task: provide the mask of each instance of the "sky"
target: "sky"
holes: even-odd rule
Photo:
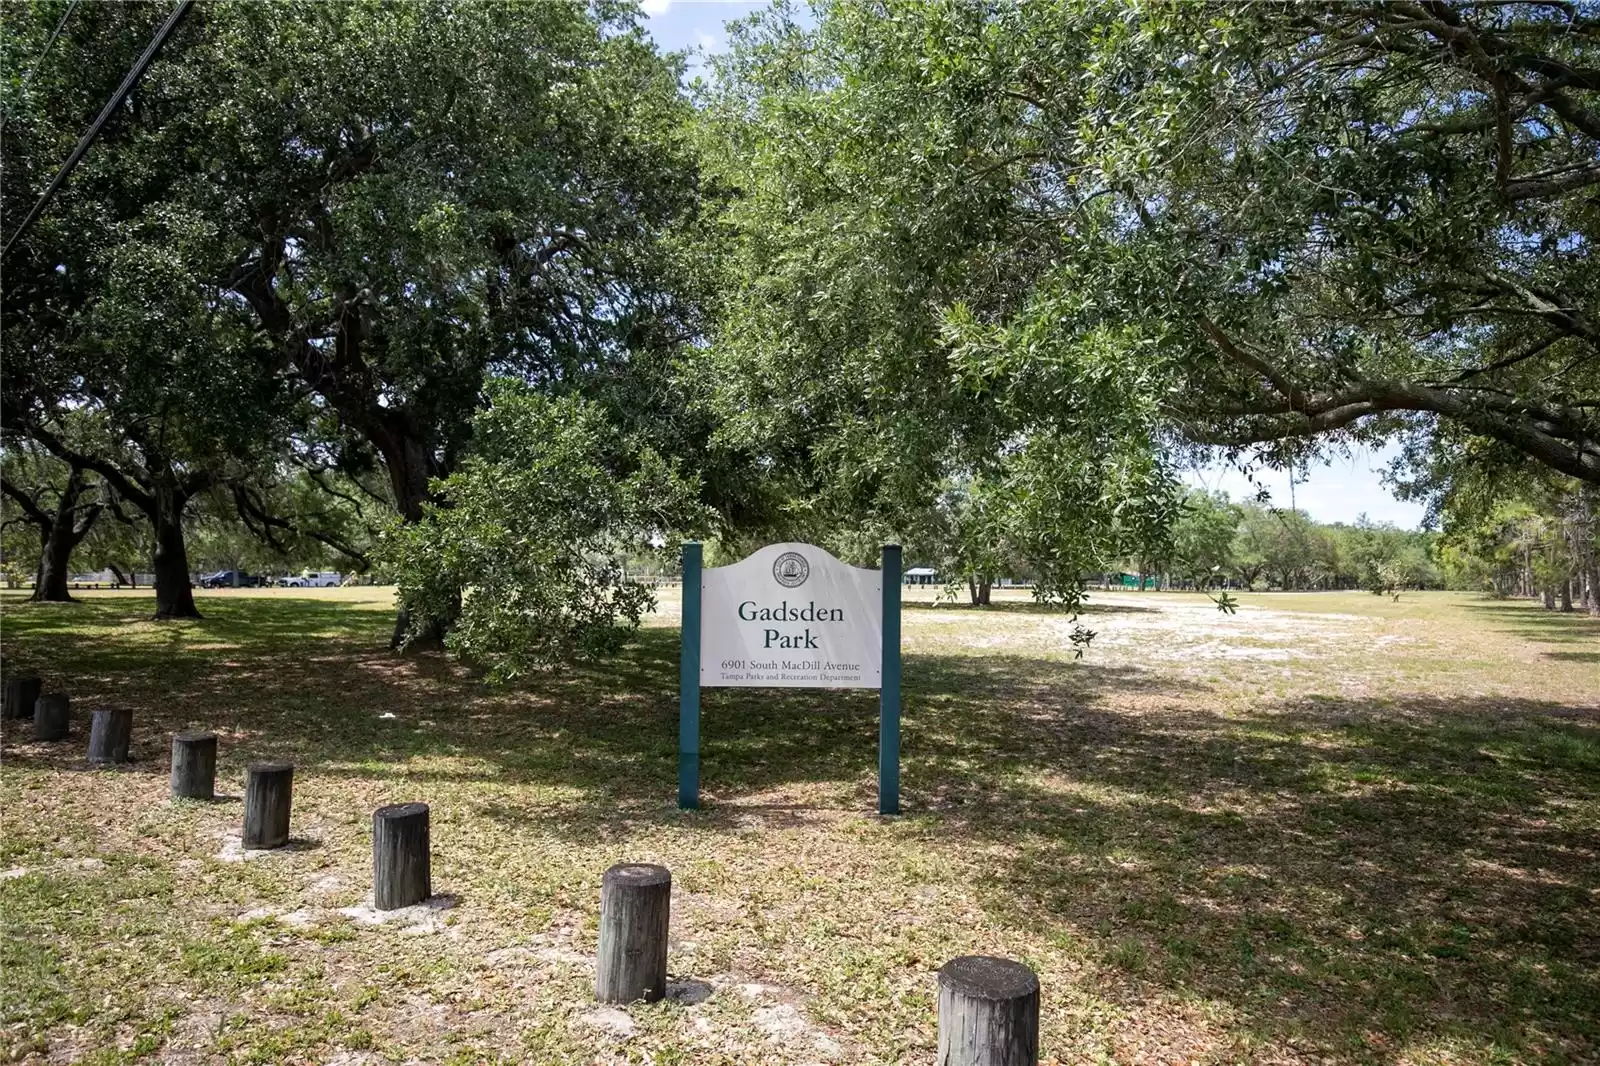
[[[1335,458],[1331,464],[1296,473],[1292,503],[1316,521],[1353,523],[1362,513],[1375,522],[1390,522],[1404,529],[1418,529],[1426,511],[1423,504],[1398,500],[1382,483],[1381,474],[1398,450],[1395,445],[1379,450],[1357,449],[1349,459]],[[1219,465],[1184,474],[1188,484],[1214,491],[1226,491],[1234,501],[1253,498],[1262,486],[1270,490],[1272,506],[1289,507],[1291,500],[1288,473],[1274,470],[1253,470],[1254,484],[1239,471]]]
[[[1377,451],[1361,449],[1348,459],[1335,459],[1330,465],[1318,466],[1295,478],[1293,503],[1317,522],[1354,522],[1362,513],[1375,522],[1391,522],[1402,528],[1418,529],[1425,511],[1421,504],[1399,501],[1382,483],[1380,474],[1394,454],[1392,449]],[[664,50],[699,50],[710,54],[728,47],[724,24],[767,6],[764,0],[642,0],[646,29]],[[1235,501],[1253,497],[1263,485],[1271,491],[1273,506],[1287,507],[1290,503],[1289,479],[1285,471],[1255,470],[1253,483],[1238,471],[1221,465],[1187,473],[1184,478],[1190,485],[1227,492]],[[691,62],[689,73],[691,79],[702,69],[698,63]]]
[[[664,51],[679,51],[698,49],[711,53],[723,51],[728,43],[723,23],[738,19],[767,6],[764,0],[728,0],[642,0],[646,28]],[[702,70],[700,65],[691,59],[688,75],[691,79]]]

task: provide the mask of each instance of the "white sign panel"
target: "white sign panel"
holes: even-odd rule
[[[880,688],[882,660],[882,572],[849,566],[822,549],[807,544],[787,543],[766,546],[735,565],[702,570],[700,682],[703,687],[773,687]]]

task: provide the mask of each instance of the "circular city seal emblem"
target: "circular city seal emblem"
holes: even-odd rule
[[[773,575],[779,584],[787,588],[796,588],[807,580],[810,569],[808,561],[801,555],[792,551],[781,554],[773,563]]]

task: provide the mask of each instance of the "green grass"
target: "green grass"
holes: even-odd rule
[[[1248,595],[1237,618],[1220,617],[1199,597],[1115,592],[1095,601],[1096,647],[1075,663],[1061,616],[1012,599],[985,610],[928,603],[907,611],[903,818],[875,818],[875,694],[711,689],[705,694],[704,810],[674,809],[677,639],[673,601],[617,662],[498,691],[442,659],[391,657],[386,590],[205,594],[203,622],[153,624],[146,597],[98,595],[68,607],[3,604],[6,669],[36,669],[74,700],[75,736],[56,746],[7,735],[0,784],[1,1054],[58,1061],[425,1062],[930,1062],[934,1038],[933,971],[957,953],[1000,953],[1034,965],[1044,986],[1044,1055],[1066,1062],[1582,1063],[1600,1054],[1600,624],[1523,605],[1443,595]],[[675,872],[673,975],[708,987],[709,998],[630,1008],[634,1035],[620,1040],[587,1023],[600,874],[619,859],[666,862]],[[426,930],[356,924],[338,913],[368,892],[371,809],[414,798],[433,805],[434,889],[456,899]],[[293,849],[241,863],[218,858],[238,818],[244,764],[273,755],[296,762]],[[166,800],[167,734],[198,726],[220,733],[219,803]],[[85,712],[103,703],[135,708],[135,763],[93,773],[81,766]]]

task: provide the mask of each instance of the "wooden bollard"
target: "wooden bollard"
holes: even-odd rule
[[[651,1002],[662,1000],[666,992],[671,886],[671,872],[663,866],[646,864],[617,864],[608,869],[603,876],[596,988],[597,1000],[610,1003]]]
[[[126,708],[105,708],[92,711],[90,733],[88,745],[88,760],[91,765],[109,765],[128,761],[131,741],[132,711]]]
[[[59,693],[48,693],[40,696],[35,704],[34,727],[35,739],[39,741],[54,741],[66,738],[69,734],[70,718],[70,701],[67,695]]]
[[[4,717],[28,719],[34,716],[36,702],[42,690],[42,679],[35,675],[21,675],[7,678],[3,687]]]
[[[243,847],[255,849],[267,849],[281,847],[287,842],[289,834],[293,769],[293,764],[286,762],[259,762],[248,765],[242,838]]]
[[[984,956],[961,956],[945,964],[938,974],[938,1021],[937,1066],[1038,1066],[1040,987],[1036,974],[1023,964],[1000,958]]]
[[[215,773],[217,750],[217,738],[215,734],[204,732],[184,732],[173,735],[172,742],[170,785],[172,798],[187,798],[209,800],[215,797]]]
[[[392,910],[417,904],[427,899],[431,893],[429,806],[423,803],[391,804],[377,809],[373,816],[374,907],[378,910]]]

